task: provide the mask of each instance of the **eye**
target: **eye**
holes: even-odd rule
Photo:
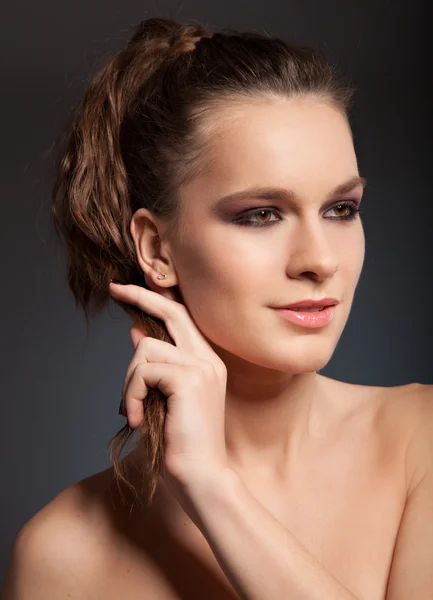
[[[340,203],[329,209],[325,212],[334,211],[347,211],[345,215],[341,215],[336,217],[328,217],[332,220],[339,220],[337,221],[346,220],[352,220],[356,218],[361,211],[356,201],[346,201]]]
[[[276,214],[280,215],[279,210],[272,208],[261,208],[257,209],[242,217],[232,222],[241,225],[253,227],[261,227],[268,226],[268,222],[269,223],[275,222],[283,220],[280,216],[276,221],[270,221],[265,218],[265,222],[254,222],[250,220],[258,215],[261,219],[264,215],[271,214]]]
[[[279,211],[273,207],[266,207],[262,208],[256,209],[233,221],[233,223],[243,226],[250,227],[265,227],[269,226],[273,223],[283,220]],[[340,202],[327,210],[325,214],[334,211],[338,213],[342,212],[346,214],[327,217],[328,220],[343,221],[351,221],[358,217],[361,210],[358,205],[358,202],[349,199],[348,201]],[[276,215],[279,217],[275,220],[270,220],[269,215]],[[262,220],[254,220],[257,218]]]

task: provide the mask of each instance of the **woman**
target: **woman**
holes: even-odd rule
[[[4,595],[5,600],[61,598],[196,599],[307,600],[426,600],[433,596],[433,407],[431,386],[414,383],[390,388],[347,384],[318,374],[330,359],[348,319],[364,258],[364,236],[359,211],[366,180],[360,176],[347,112],[353,89],[337,82],[334,69],[316,52],[257,34],[209,34],[203,27],[150,18],[140,24],[128,45],[96,75],[75,117],[62,154],[53,197],[54,222],[68,245],[70,287],[88,317],[113,298],[134,318],[131,335],[135,351],[124,380],[122,409],[129,422],[112,440],[113,468],[87,478],[63,491],[25,525],[14,544]],[[140,441],[121,462],[119,453],[135,429]]]

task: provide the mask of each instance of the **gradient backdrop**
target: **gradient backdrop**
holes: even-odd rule
[[[427,1],[351,0],[223,0],[207,3],[202,0],[175,1],[101,0],[67,2],[2,0],[0,12],[1,192],[1,369],[2,412],[0,421],[1,469],[0,589],[13,540],[25,522],[65,487],[111,465],[106,448],[110,438],[125,421],[117,413],[123,377],[132,356],[128,319],[117,306],[95,320],[87,337],[83,315],[77,311],[67,286],[65,253],[55,238],[50,219],[50,190],[52,182],[50,150],[72,106],[81,98],[88,78],[110,53],[124,47],[133,26],[146,17],[159,16],[181,20],[196,19],[214,31],[222,28],[259,29],[297,43],[317,45],[357,86],[353,127],[361,174],[369,178],[363,202],[363,220],[366,238],[366,258],[350,318],[332,359],[322,373],[339,380],[370,385],[396,386],[411,382],[433,383],[432,340],[433,216],[431,182],[432,147],[431,48]]]

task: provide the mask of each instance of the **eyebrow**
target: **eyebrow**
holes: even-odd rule
[[[226,195],[218,199],[217,206],[236,201],[240,201],[250,197],[265,199],[286,201],[296,199],[296,194],[291,190],[283,188],[275,188],[256,186],[251,186],[253,187]],[[365,188],[367,184],[367,179],[364,177],[358,176],[354,176],[345,182],[337,186],[327,194],[327,199],[330,199],[334,196],[346,193],[348,193],[360,185]]]

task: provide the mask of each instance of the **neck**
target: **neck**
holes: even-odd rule
[[[228,372],[226,400],[226,445],[230,463],[235,470],[244,472],[252,469],[256,470],[265,469],[277,472],[282,469],[304,441],[316,432],[313,430],[315,411],[320,391],[318,383],[319,376],[315,372],[296,375],[278,372],[271,378],[244,378],[239,372],[235,374]]]

